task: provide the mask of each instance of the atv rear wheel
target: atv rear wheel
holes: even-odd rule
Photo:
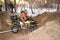
[[[30,30],[31,32],[35,30],[36,28],[34,25],[32,26],[30,26]]]

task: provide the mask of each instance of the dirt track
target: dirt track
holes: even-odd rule
[[[45,14],[42,14],[36,17],[35,17],[35,20],[37,20],[38,23],[40,21],[40,23],[37,24],[44,24],[44,25],[31,33],[29,34],[24,37],[23,40],[60,40],[60,12],[54,12],[54,13],[45,13]],[[39,17],[37,18],[37,17]],[[40,18],[40,19],[39,18]],[[38,20],[39,19],[39,20]],[[41,21],[40,20],[41,20]]]
[[[60,20],[56,20],[48,22],[47,23],[40,28],[39,28],[33,32],[29,34],[24,38],[22,39],[25,40],[60,40]]]
[[[31,32],[28,30],[29,31],[25,30],[21,31],[21,29],[19,32],[15,34],[11,32],[3,34],[0,34],[0,40],[19,40],[24,37],[24,35],[28,34],[29,33]],[[0,31],[9,30],[10,30],[12,26],[10,24],[11,22],[10,17],[12,14],[7,12],[4,12],[0,13],[0,19],[1,23],[0,21],[1,25],[0,28],[1,26]],[[2,18],[2,19],[1,20],[1,18]]]
[[[11,32],[3,34],[1,34],[3,40],[18,40],[22,39],[25,35],[29,33],[30,32],[24,31],[20,31],[19,33],[15,33],[15,34]]]
[[[32,40],[30,37],[29,37],[30,35],[32,36],[33,35],[34,38],[37,36],[38,37],[38,35],[35,34],[33,31],[32,33],[30,34],[29,30],[28,31],[19,31],[19,33],[16,34],[14,34],[10,32],[9,33],[5,33],[5,34],[0,34],[0,40],[21,40],[21,39],[24,39],[25,40],[26,38],[28,38],[28,39],[30,38]],[[41,25],[45,25],[46,22],[48,22],[48,21],[52,21],[53,23],[52,24],[54,23],[57,23],[57,22],[53,22],[53,20],[60,20],[60,12],[50,13],[49,14],[48,13],[45,13],[35,17],[35,19],[38,22],[39,25],[37,26],[40,27]],[[9,13],[8,16],[6,16],[7,15],[7,13],[4,16],[0,16],[4,18],[1,20],[2,21],[2,25],[1,24],[3,30],[7,30],[10,29],[11,27],[10,25],[8,25],[8,22],[5,21],[4,20],[7,20],[7,19],[10,20],[10,18],[9,17],[12,16]],[[40,34],[41,36],[43,36],[44,39],[44,36],[46,36],[45,34],[43,33],[44,34],[44,36]],[[39,30],[39,31],[37,31],[37,33],[40,31],[38,28],[37,30]],[[26,35],[28,36],[25,38]],[[58,23],[59,24],[60,21]],[[29,36],[27,34],[29,34]],[[45,32],[45,31],[42,31]],[[34,33],[34,36],[33,33]],[[43,30],[41,29],[41,30]],[[47,37],[49,37],[47,36]],[[3,15],[3,14],[2,14]],[[11,22],[11,21],[10,22]],[[39,22],[40,21],[40,22]],[[48,24],[48,23],[47,23]],[[50,24],[51,24],[51,23]],[[54,24],[55,25],[55,24]],[[49,25],[48,26],[49,26]],[[44,26],[43,26],[44,27]],[[47,29],[46,29],[47,30]],[[35,37],[34,37],[35,36]],[[28,38],[29,37],[29,38]],[[38,38],[37,39],[38,39]]]

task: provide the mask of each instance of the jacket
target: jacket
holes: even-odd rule
[[[0,0],[0,5],[3,5],[3,2]]]

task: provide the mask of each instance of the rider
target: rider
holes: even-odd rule
[[[14,5],[10,0],[10,3],[7,5],[9,5],[9,9],[11,13],[13,13]]]
[[[22,16],[23,20],[27,20],[26,19],[28,16],[26,11],[21,11]]]

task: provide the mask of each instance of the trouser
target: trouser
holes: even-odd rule
[[[2,11],[2,5],[0,5],[0,11]]]
[[[13,8],[10,8],[10,12],[13,13]]]
[[[9,7],[10,12],[13,13],[13,7]]]

